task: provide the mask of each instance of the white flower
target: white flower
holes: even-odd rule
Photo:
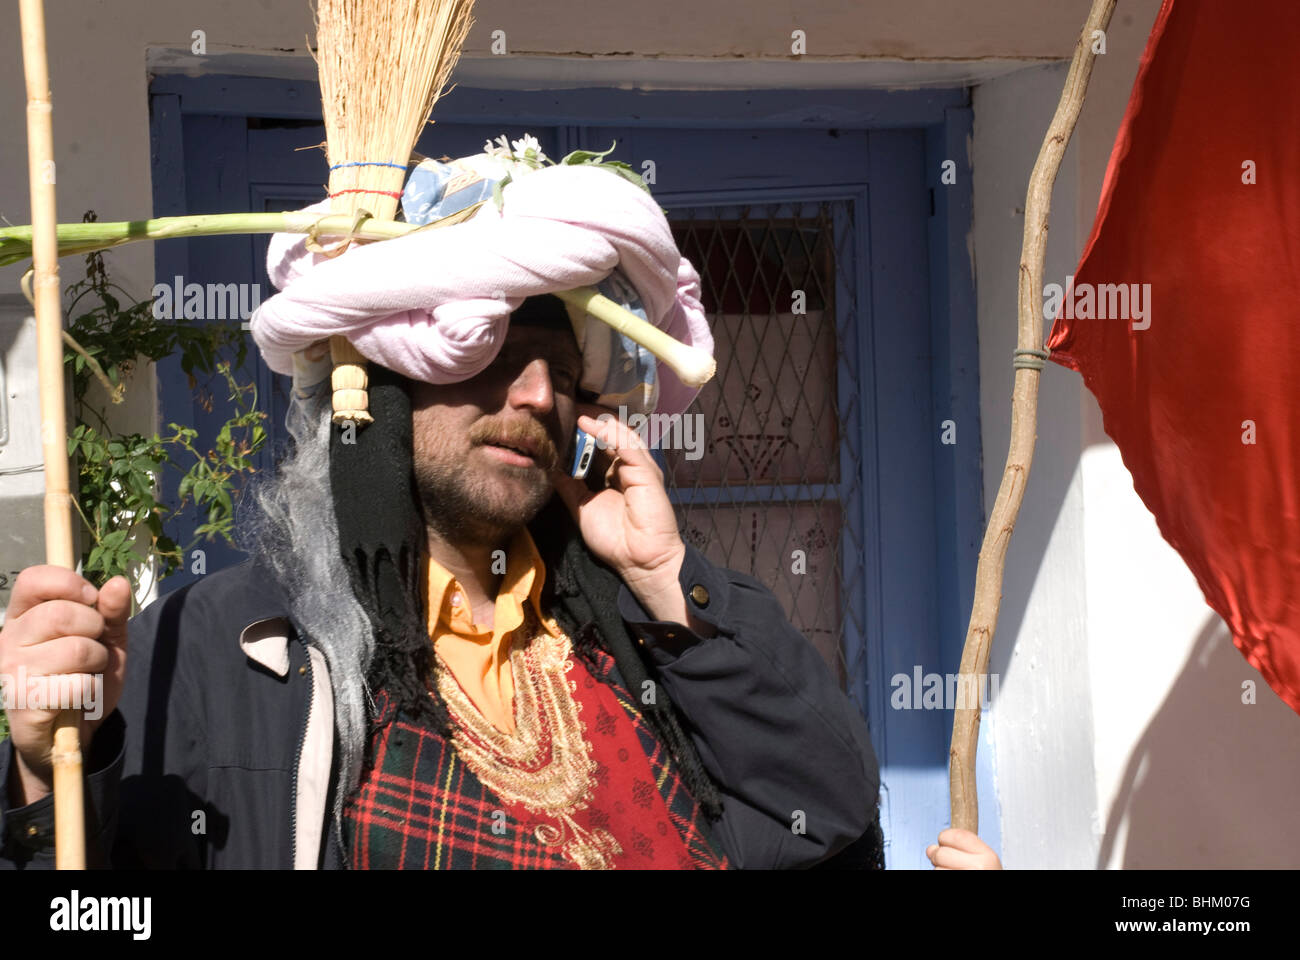
[[[513,141],[515,157],[519,161],[532,163],[536,167],[540,167],[547,159],[541,149],[540,144],[536,137],[527,133],[522,139]]]
[[[512,154],[506,135],[502,135],[496,139],[500,145],[495,147],[493,141],[486,141],[484,147],[484,153],[494,156],[499,156],[505,159],[512,159]]]
[[[505,134],[498,137],[496,141],[486,141],[483,153],[500,163],[504,171],[509,173],[513,179],[517,179],[541,167],[548,159],[542,151],[537,137],[526,133],[522,139],[514,141],[512,146]]]

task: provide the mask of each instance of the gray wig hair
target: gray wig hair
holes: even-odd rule
[[[241,546],[258,559],[274,575],[288,601],[291,615],[327,660],[332,688],[339,755],[339,783],[332,812],[336,828],[341,828],[344,802],[359,783],[367,740],[367,720],[374,706],[366,678],[376,645],[372,624],[354,595],[341,555],[330,477],[331,396],[328,379],[314,390],[294,390],[285,425],[294,445],[273,475],[261,478],[251,489],[251,508],[240,518]]]

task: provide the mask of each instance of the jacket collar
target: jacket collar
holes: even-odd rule
[[[248,581],[251,589],[247,590],[241,600],[245,615],[244,624],[239,635],[239,645],[247,657],[281,678],[287,676],[289,669],[289,641],[295,634],[295,628],[288,610],[288,605],[273,574],[255,559],[249,559]]]
[[[290,667],[288,647],[292,627],[287,617],[282,616],[256,620],[248,624],[240,633],[239,644],[245,655],[281,678],[287,676]]]

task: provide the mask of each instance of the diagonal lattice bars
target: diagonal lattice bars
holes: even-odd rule
[[[701,273],[703,303],[711,318],[720,369],[689,411],[698,429],[660,440],[662,462],[683,535],[716,563],[749,573],[773,590],[795,625],[817,647],[846,690],[850,679],[863,677],[863,643],[845,644],[846,630],[860,639],[866,627],[853,597],[862,595],[863,534],[851,505],[861,499],[861,443],[854,400],[860,393],[856,351],[848,347],[856,320],[852,281],[836,270],[852,273],[852,204],[846,200],[792,205],[748,205],[725,217],[721,208],[678,209],[669,215],[680,249]]]

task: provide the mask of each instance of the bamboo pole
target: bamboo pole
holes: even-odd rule
[[[1080,113],[1095,59],[1093,33],[1107,29],[1117,0],[1094,0],[1076,46],[1060,100],[1029,179],[1018,287],[1018,348],[1015,352],[1010,446],[1004,472],[979,555],[974,600],[959,671],[959,690],[980,690],[979,680],[986,672],[999,611],[1007,548],[1023,499],[1034,453],[1039,375],[1048,353],[1043,349],[1042,282],[1052,191],[1059,167]],[[951,823],[953,827],[978,833],[978,806],[975,778],[975,761],[981,712],[978,697],[958,700],[950,749]]]
[[[44,516],[47,563],[75,569],[64,398],[63,332],[56,224],[55,167],[53,159],[52,109],[42,0],[20,0],[20,17],[27,96],[29,173],[32,219],[33,294],[37,336],[42,446],[45,472]],[[79,711],[66,710],[56,717],[52,754],[57,869],[85,869],[83,793]]]
[[[137,241],[238,234],[313,233],[319,237],[352,237],[368,240],[390,239],[437,226],[438,221],[420,226],[388,220],[366,219],[358,223],[354,216],[287,211],[278,213],[244,213],[176,216],[141,220],[109,222],[100,221],[59,224],[57,230],[60,257],[107,249]],[[0,267],[19,262],[31,256],[32,227],[28,225],[0,227]]]

